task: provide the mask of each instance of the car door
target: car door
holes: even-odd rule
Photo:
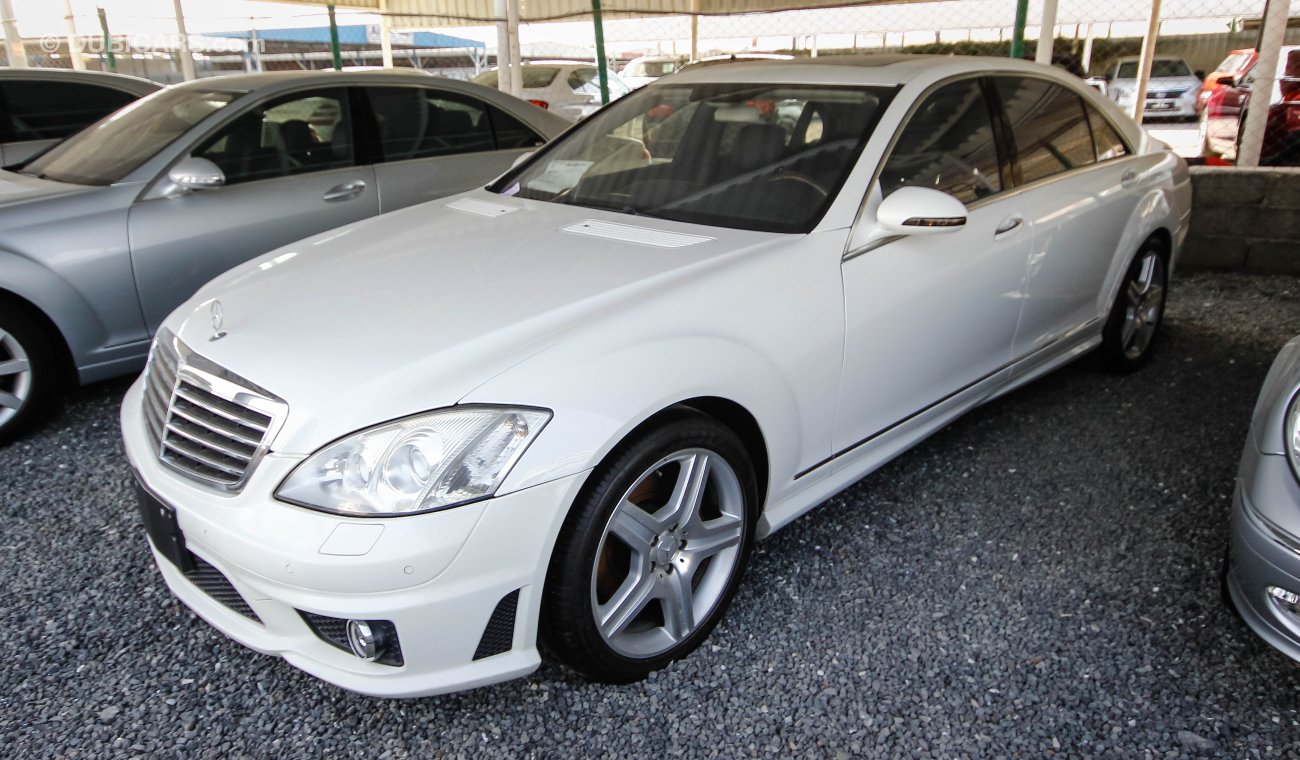
[[[941,401],[1006,369],[1017,324],[1031,235],[1015,196],[1007,194],[1006,164],[983,79],[967,77],[940,86],[922,100],[905,123],[881,169],[875,192],[884,198],[903,186],[929,187],[947,192],[968,205],[965,228],[947,233],[876,239],[875,243],[849,251],[842,267],[846,317],[845,361],[834,450],[843,453],[876,437]],[[859,225],[875,225],[868,209]]]
[[[1014,144],[1013,176],[1017,187],[1018,205],[1034,234],[1025,290],[1024,308],[1013,356],[1023,357],[1097,324],[1102,289],[1123,233],[1138,203],[1138,169],[1127,146],[1099,110],[1087,107],[1079,94],[1060,84],[1034,76],[997,76],[993,79]],[[1093,128],[1094,123],[1103,147],[1099,163]]]
[[[505,112],[474,97],[438,88],[394,85],[357,88],[368,116],[367,137],[363,139],[365,153],[374,164],[381,211],[385,212],[480,187],[509,168],[519,155],[544,143],[546,139]]]
[[[257,255],[323,231],[380,213],[372,168],[357,166],[348,98],[344,88],[321,88],[285,95],[251,105],[194,146],[188,155],[213,161],[226,176],[222,187],[160,197],[148,193],[131,208],[128,222],[133,263],[146,323],[151,331],[179,304],[211,278]]]
[[[0,81],[0,166],[7,166],[22,162],[135,100],[137,96],[119,89],[86,83],[22,78]]]

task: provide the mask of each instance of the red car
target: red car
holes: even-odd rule
[[[1300,44],[1281,48],[1275,85],[1270,99],[1260,164],[1270,166],[1300,166]],[[1201,116],[1202,153],[1209,163],[1232,163],[1236,161],[1243,115],[1248,110],[1254,81],[1254,67],[1243,76],[1235,79],[1224,77],[1218,80],[1219,87],[1212,93]]]
[[[1241,76],[1251,69],[1258,59],[1258,54],[1255,48],[1232,50],[1223,61],[1211,72],[1204,79],[1202,88],[1198,95],[1197,108],[1198,113],[1204,109],[1212,93],[1221,87],[1220,80],[1224,78],[1236,78]]]

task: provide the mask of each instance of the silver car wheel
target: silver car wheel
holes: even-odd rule
[[[31,361],[23,347],[12,334],[0,329],[0,427],[15,417],[26,402],[31,392],[32,382]]]
[[[724,595],[739,562],[746,521],[744,494],[736,473],[723,457],[706,449],[687,449],[670,454],[646,470],[621,499],[608,520],[595,556],[590,593],[595,624],[607,646],[625,657],[650,658],[667,652],[694,633]]]
[[[1148,251],[1144,255],[1134,276],[1126,285],[1126,307],[1120,343],[1127,358],[1136,359],[1142,356],[1150,344],[1161,318],[1164,301],[1165,275],[1163,258],[1156,251]]]

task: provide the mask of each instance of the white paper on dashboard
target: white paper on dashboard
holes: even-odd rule
[[[527,189],[557,193],[569,189],[576,185],[594,162],[589,161],[567,160],[553,160],[547,164],[546,168],[540,176],[527,182]]]

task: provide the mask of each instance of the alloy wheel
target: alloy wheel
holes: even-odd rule
[[[746,528],[745,501],[740,481],[732,467],[717,453],[704,449],[686,449],[666,456],[642,473],[619,501],[607,523],[595,556],[590,592],[592,610],[598,632],[609,647],[623,656],[640,659],[658,656],[678,645],[696,631],[724,595],[739,562]]]
[[[1156,251],[1146,251],[1133,276],[1126,286],[1124,319],[1120,335],[1120,344],[1126,357],[1136,359],[1142,356],[1148,348],[1159,324],[1164,304],[1165,274],[1165,265],[1162,257]]]
[[[27,401],[31,393],[32,385],[31,359],[23,347],[12,334],[0,328],[0,426],[4,425],[16,416]]]

